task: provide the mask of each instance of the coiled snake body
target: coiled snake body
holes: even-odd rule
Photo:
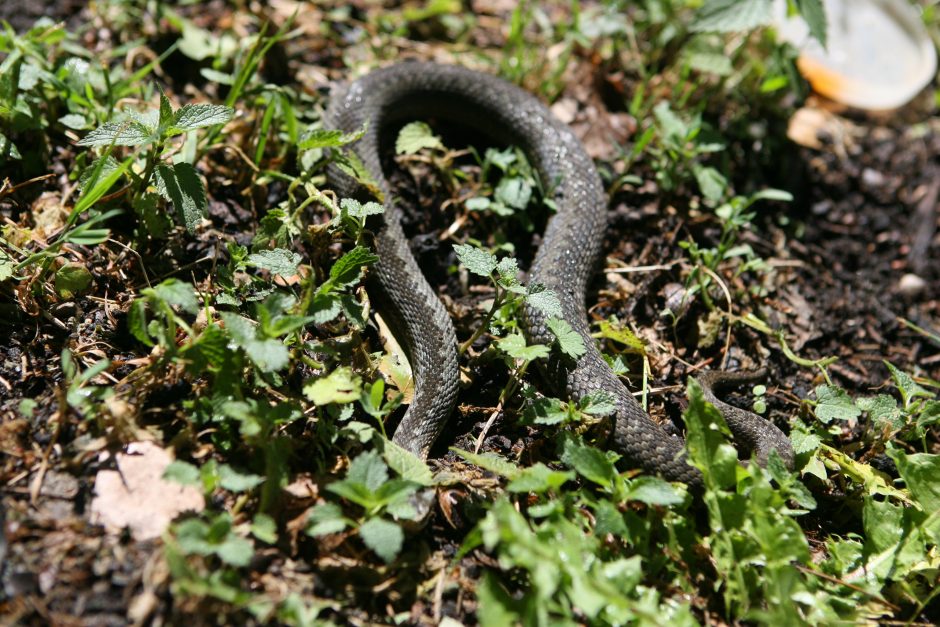
[[[415,381],[415,395],[392,439],[423,458],[439,435],[455,406],[458,384],[458,371],[455,330],[446,310],[416,264],[400,224],[401,211],[392,200],[392,191],[380,164],[382,129],[427,116],[468,127],[500,142],[521,147],[538,173],[545,189],[550,190],[558,211],[550,220],[527,279],[554,290],[561,302],[563,317],[582,338],[588,351],[576,361],[552,356],[548,370],[574,400],[602,389],[615,399],[613,446],[631,463],[667,479],[698,485],[701,476],[685,459],[682,440],[670,436],[650,418],[602,358],[590,336],[584,294],[600,255],[607,210],[606,196],[597,171],[574,134],[534,96],[498,78],[455,66],[407,62],[376,71],[333,90],[326,118],[328,127],[352,133],[367,124],[365,135],[352,146],[385,197],[385,211],[374,240],[379,259],[370,278],[370,293],[410,357]],[[773,424],[753,414],[721,403],[710,394],[711,383],[725,383],[726,375],[705,377],[706,398],[719,406],[740,445],[755,452],[759,463],[765,462],[771,449],[777,449],[786,462],[792,463],[793,453],[788,439]],[[531,343],[552,344],[554,337],[541,310],[525,308],[525,331]],[[332,167],[330,181],[341,196],[362,197],[368,194],[355,180]]]

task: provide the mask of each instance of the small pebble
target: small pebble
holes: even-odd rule
[[[908,273],[902,276],[898,284],[898,290],[903,296],[910,297],[914,297],[920,294],[925,289],[927,284],[925,280],[916,274]]]

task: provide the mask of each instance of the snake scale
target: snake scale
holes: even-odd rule
[[[455,330],[447,311],[420,271],[400,225],[401,211],[392,200],[393,194],[380,162],[387,131],[405,122],[430,117],[467,128],[501,144],[518,146],[525,152],[558,209],[549,222],[527,278],[555,291],[560,301],[564,318],[583,340],[587,352],[576,360],[553,355],[546,371],[550,381],[563,386],[568,396],[575,400],[602,389],[615,399],[613,446],[631,464],[667,479],[697,485],[702,481],[699,472],[686,461],[681,439],[669,435],[649,417],[601,356],[590,335],[585,302],[586,288],[599,260],[606,222],[607,198],[595,166],[572,131],[531,94],[499,78],[460,67],[417,62],[404,62],[373,72],[357,80],[334,87],[325,119],[327,126],[350,134],[366,126],[365,134],[351,146],[383,194],[385,210],[375,231],[375,246],[379,259],[369,277],[368,292],[410,357],[415,381],[415,394],[392,440],[423,458],[442,431],[455,406],[459,380]],[[758,463],[764,463],[774,448],[792,466],[793,451],[788,438],[768,420],[720,402],[712,393],[712,387],[751,379],[746,375],[707,373],[701,377],[708,400],[716,404],[725,417],[739,446],[756,455]],[[551,344],[554,340],[543,312],[527,306],[524,313],[525,330],[529,343]],[[342,197],[371,199],[363,185],[333,166],[328,174],[334,189]]]

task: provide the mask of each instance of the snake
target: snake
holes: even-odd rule
[[[540,284],[555,292],[561,305],[561,316],[582,339],[586,351],[575,359],[552,350],[543,374],[547,381],[563,389],[568,398],[576,402],[603,391],[612,401],[610,444],[624,462],[671,481],[701,486],[702,475],[687,459],[683,438],[669,434],[649,416],[602,356],[590,333],[585,295],[590,281],[600,263],[609,202],[597,169],[571,128],[559,120],[536,96],[499,77],[459,66],[406,60],[333,86],[324,116],[325,128],[362,136],[348,145],[372,180],[369,184],[333,163],[328,169],[329,183],[339,197],[381,201],[385,210],[372,230],[377,261],[367,274],[367,294],[410,359],[415,392],[391,440],[425,460],[455,409],[460,381],[455,327],[445,307],[420,270],[401,225],[402,210],[394,200],[393,189],[383,169],[382,156],[389,148],[390,131],[414,120],[432,119],[466,129],[499,144],[516,146],[524,152],[556,208],[549,220],[527,276],[529,284]],[[753,379],[751,374],[710,371],[698,377],[706,399],[722,413],[738,446],[764,466],[775,449],[786,465],[792,469],[794,454],[789,438],[770,421],[748,411],[720,402],[714,390]],[[552,345],[556,339],[548,324],[550,317],[540,309],[526,303],[522,317],[523,332],[530,344]]]

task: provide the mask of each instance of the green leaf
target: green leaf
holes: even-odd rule
[[[88,128],[89,124],[89,120],[82,114],[67,114],[59,118],[58,122],[68,128],[75,130],[84,130]]]
[[[242,473],[231,466],[227,464],[221,464],[218,468],[220,483],[221,487],[232,492],[244,492],[253,489],[265,481],[264,477],[255,474],[247,473]]]
[[[610,488],[617,473],[612,462],[605,453],[593,447],[584,445],[573,438],[565,438],[563,452],[561,458],[562,462],[575,470],[584,478],[606,488]]]
[[[330,271],[329,289],[323,291],[329,291],[334,288],[344,288],[356,284],[360,279],[360,273],[363,268],[376,262],[380,258],[368,249],[362,246],[356,246],[335,262]]]
[[[878,428],[886,424],[893,428],[898,429],[903,427],[904,422],[902,418],[901,411],[897,404],[896,399],[886,394],[881,394],[875,397],[863,397],[856,399],[855,403],[859,409],[866,412]]]
[[[225,105],[203,104],[187,104],[180,108],[174,115],[173,129],[182,132],[226,123],[234,117],[234,109]]]
[[[550,353],[550,347],[538,344],[532,345],[527,345],[525,338],[519,333],[514,333],[499,339],[496,343],[497,347],[513,359],[519,359],[525,361],[532,361],[536,359],[547,357]]]
[[[453,447],[450,449],[464,459],[490,472],[509,479],[513,479],[520,475],[520,468],[515,464],[505,459],[494,453],[484,453],[480,454],[474,453]]]
[[[316,129],[312,129],[305,133],[298,144],[298,149],[302,151],[318,148],[334,148],[343,146],[358,140],[364,135],[366,128],[364,127],[355,132],[346,134],[339,130]]]
[[[845,391],[837,387],[825,385],[819,385],[816,389],[817,404],[815,408],[815,415],[822,423],[828,423],[835,419],[842,420],[849,420],[857,418],[861,413],[861,409],[859,409]]]
[[[930,392],[915,382],[911,376],[897,368],[887,360],[883,362],[888,369],[893,379],[901,394],[905,409],[908,407],[912,399],[919,397],[927,399],[931,399],[935,396]]]
[[[426,462],[411,452],[390,440],[382,440],[384,458],[389,467],[399,475],[404,480],[416,483],[422,486],[430,486],[434,484],[433,473]]]
[[[246,259],[246,264],[261,269],[269,271],[273,274],[288,277],[295,275],[298,267],[302,260],[301,255],[293,251],[278,248],[271,250],[264,250],[260,252],[250,254]]]
[[[453,247],[458,258],[461,264],[465,266],[469,271],[480,276],[486,277],[490,277],[498,264],[496,256],[486,251],[474,246],[466,244],[458,244]]]
[[[282,369],[289,364],[289,351],[285,345],[276,339],[258,339],[255,323],[245,318],[230,312],[221,312],[221,317],[229,334],[238,346],[242,348],[251,361],[263,372],[274,372]]]
[[[554,318],[547,321],[547,325],[555,336],[558,345],[562,353],[572,358],[577,359],[587,351],[582,336],[572,329],[568,322],[560,318]]]
[[[526,303],[530,306],[538,310],[544,315],[549,318],[560,318],[563,314],[560,301],[556,293],[540,284],[529,285],[525,298]]]
[[[200,471],[197,467],[189,463],[178,460],[174,460],[165,468],[161,478],[186,486],[197,486],[201,485]]]
[[[218,545],[215,552],[222,561],[230,565],[238,567],[243,567],[249,564],[254,553],[254,547],[251,541],[232,532],[223,542]]]
[[[706,0],[698,12],[691,26],[691,30],[699,32],[722,32],[747,31],[770,23],[772,18],[772,0]]]
[[[690,403],[683,415],[687,430],[686,446],[692,463],[701,470],[705,484],[713,489],[734,485],[738,462],[736,449],[727,442],[731,434],[722,416],[715,407],[705,401],[701,386],[693,377],[688,380],[687,395]]]
[[[208,206],[205,189],[201,179],[193,166],[185,162],[181,162],[170,166],[163,164],[158,165],[154,172],[154,183],[159,194],[173,203],[179,219],[185,226],[189,233],[193,234],[199,221],[206,217]]]
[[[532,197],[532,187],[526,180],[520,177],[504,177],[499,182],[494,192],[494,196],[497,201],[509,207],[519,210],[525,209]]]
[[[274,519],[269,515],[262,513],[257,513],[254,518],[251,527],[251,532],[255,537],[263,542],[270,544],[276,544],[278,539],[277,532],[277,525]]]
[[[574,472],[554,470],[540,462],[532,466],[523,469],[516,478],[511,481],[507,487],[507,491],[515,493],[543,493],[550,490],[558,490],[564,483],[575,478]]]
[[[151,143],[157,140],[154,130],[147,127],[135,120],[124,120],[108,122],[90,132],[76,144],[80,146],[107,146],[111,145],[124,146],[136,146]]]
[[[924,512],[929,514],[940,512],[940,455],[920,453],[908,455],[898,448],[892,447],[887,450],[888,455],[894,460],[900,474],[914,498],[921,506]]]
[[[173,113],[170,101],[161,87],[159,90],[160,97],[159,120],[159,124],[162,128],[166,126],[173,120]]]
[[[429,125],[420,121],[415,121],[404,126],[399,133],[395,145],[396,154],[414,154],[425,148],[443,150],[444,146],[439,136],[435,135]]]
[[[173,306],[177,306],[182,310],[193,315],[199,314],[199,305],[196,293],[194,288],[191,284],[171,278],[164,281],[150,290],[144,290],[143,294],[151,294],[161,301]]]
[[[618,323],[616,325],[607,320],[601,320],[599,334],[601,338],[614,341],[620,344],[626,348],[628,352],[640,355],[646,355],[646,346],[642,339],[635,335],[629,328]]]
[[[309,512],[306,530],[307,534],[313,536],[322,536],[340,532],[346,528],[348,524],[339,505],[332,503],[320,503],[312,508]]]
[[[827,19],[822,0],[793,0],[797,9],[809,28],[810,34],[825,48],[827,44]]]
[[[345,198],[340,201],[340,207],[351,217],[359,219],[365,218],[372,215],[378,215],[384,213],[384,206],[374,201],[367,202],[363,204],[354,199],[349,198]]]
[[[705,198],[712,201],[718,201],[723,197],[728,184],[726,178],[715,168],[708,166],[702,166],[698,164],[693,164],[693,173],[699,186],[700,190]]]
[[[673,485],[658,477],[643,476],[635,479],[629,483],[626,499],[642,502],[648,505],[668,506],[677,505],[684,501],[684,497]]]
[[[85,265],[77,262],[68,262],[62,266],[56,271],[54,281],[56,293],[63,299],[71,299],[78,295],[87,291],[91,286],[93,282],[93,277]]]
[[[362,385],[361,377],[353,372],[351,368],[345,367],[340,367],[324,377],[307,382],[303,388],[304,396],[317,405],[321,406],[333,403],[346,404],[359,399]]]
[[[368,520],[359,527],[359,534],[366,546],[372,550],[387,563],[392,562],[401,550],[405,536],[399,525],[381,518],[376,517]]]

